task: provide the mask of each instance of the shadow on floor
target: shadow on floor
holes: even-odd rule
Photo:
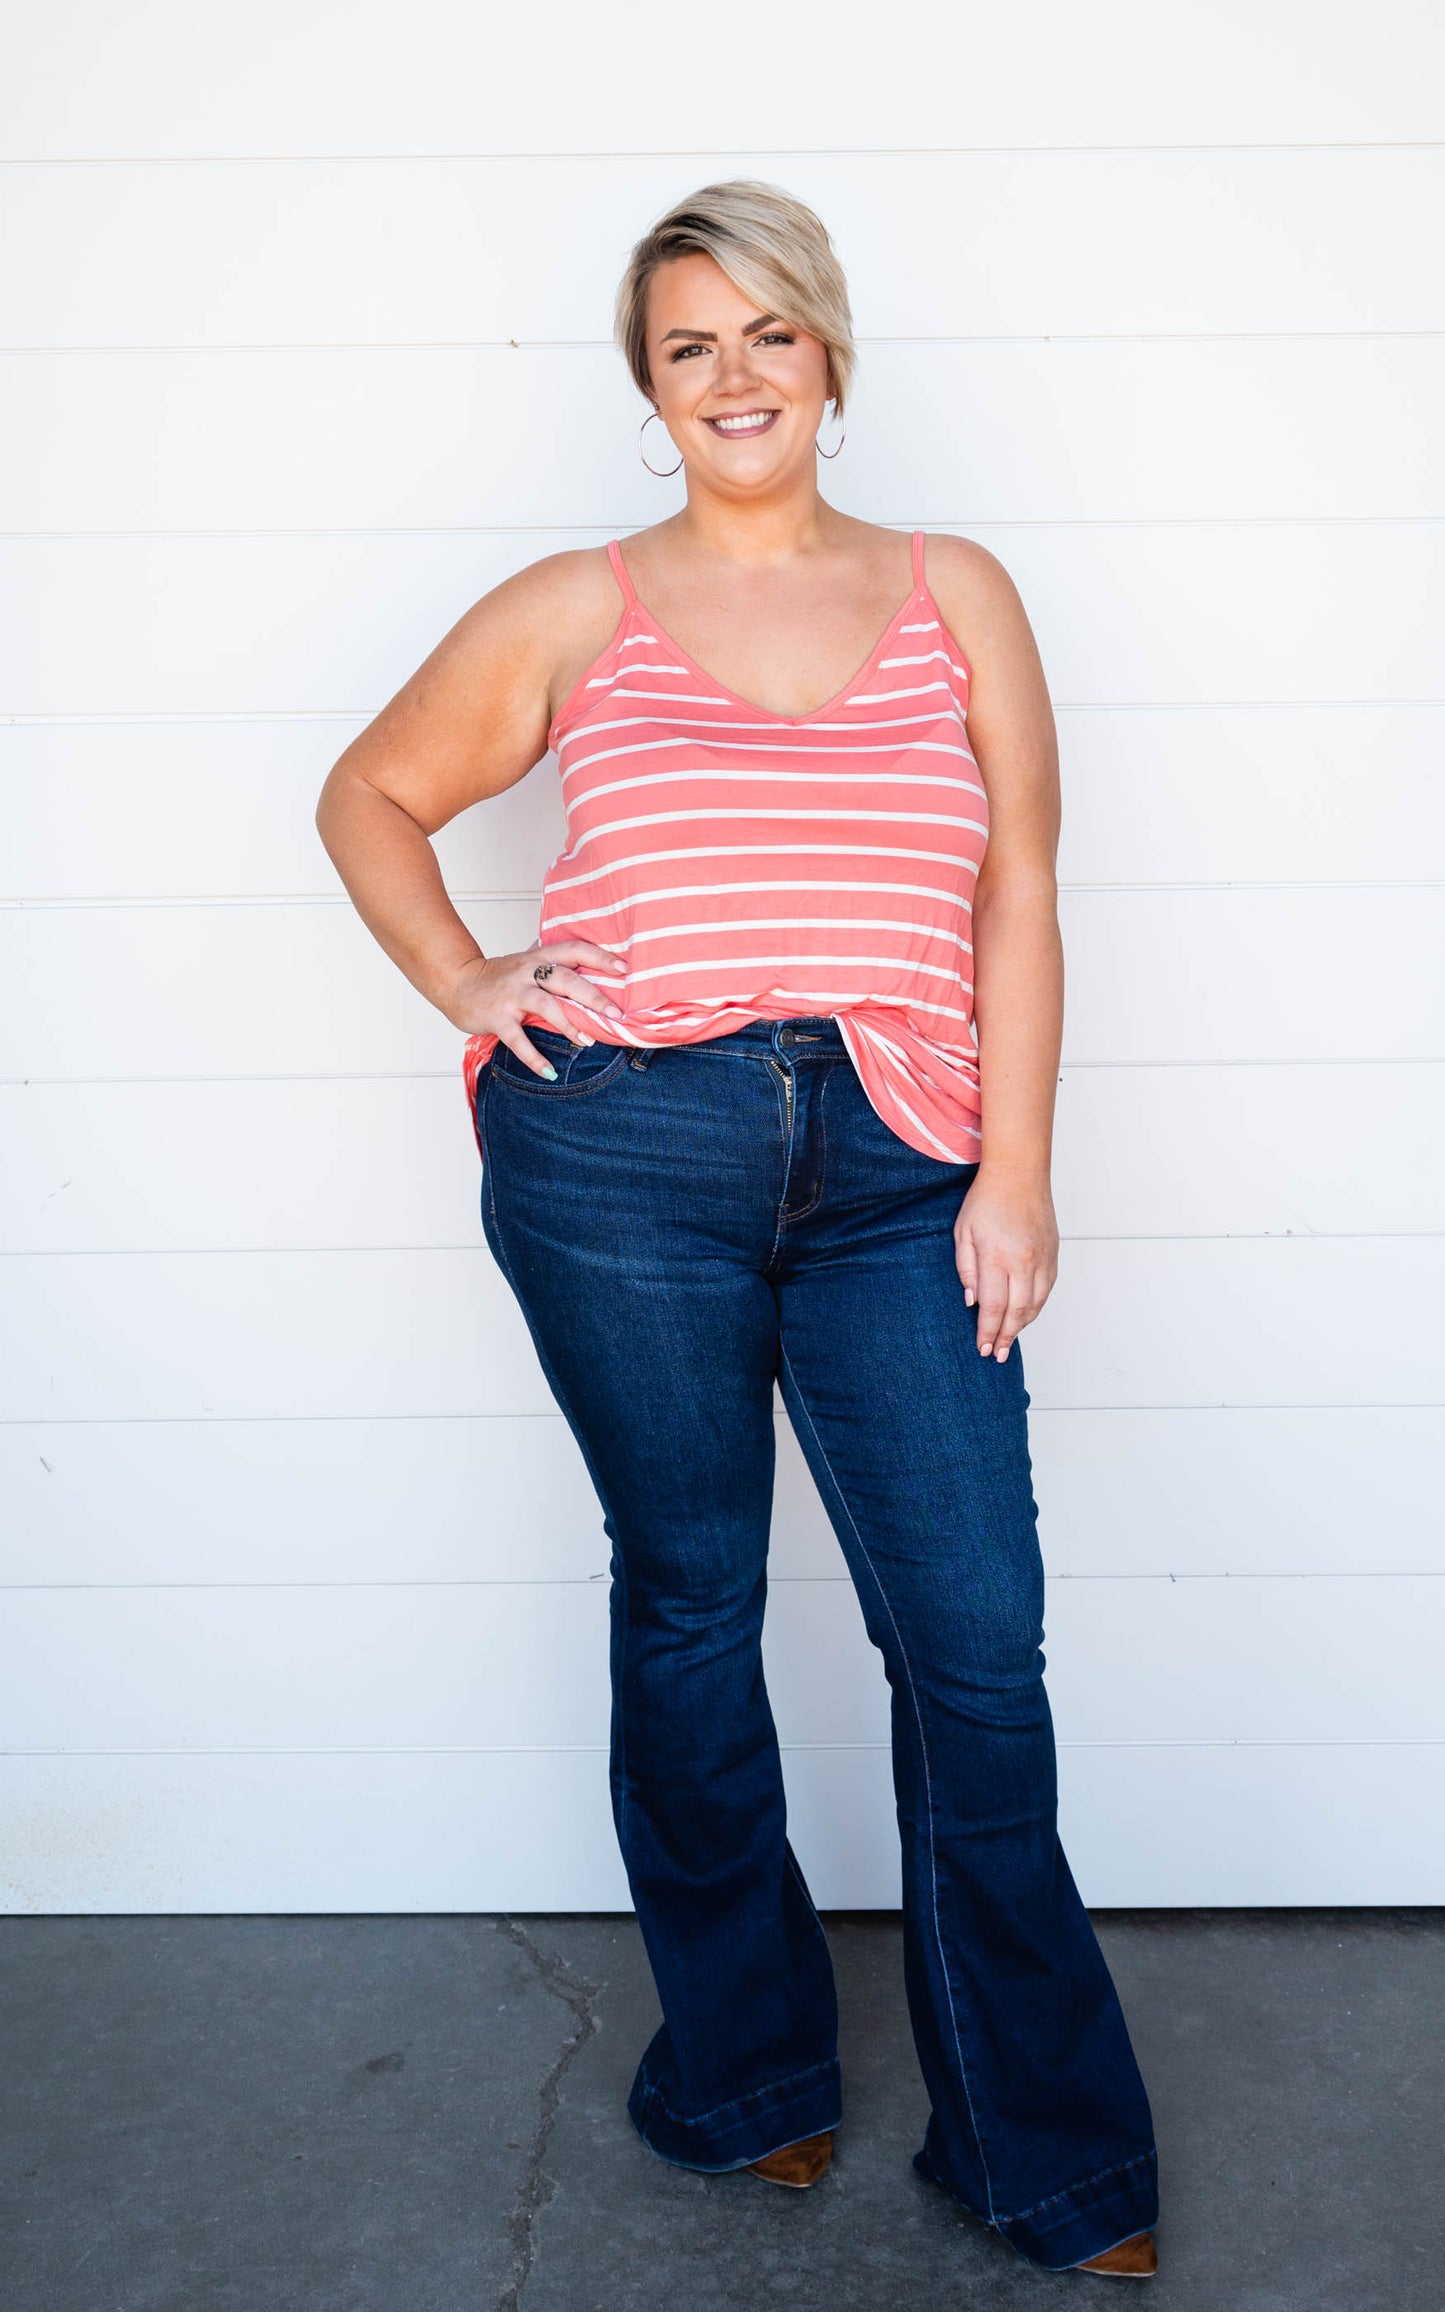
[[[1039,2271],[912,2174],[926,2109],[906,2024],[897,1918],[869,1914],[829,1918],[843,2018],[845,2117],[831,2171],[811,2193],[785,2193],[745,2175],[709,2179],[658,2161],[637,2140],[623,2108],[637,2056],[658,2021],[652,1983],[632,1919],[575,1917],[77,1918],[1,1920],[0,2301],[6,2312],[723,2312],[787,2303],[796,2312],[963,2312],[966,2307],[1134,2302],[1133,2283]],[[1161,2167],[1160,2273],[1141,2300],[1159,2312],[1433,2312],[1445,2303],[1440,2145],[1445,2128],[1445,1911],[1095,1913],[1155,2108]]]

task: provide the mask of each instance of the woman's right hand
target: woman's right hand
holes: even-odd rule
[[[442,1008],[455,1025],[470,1034],[493,1033],[534,1072],[549,1078],[556,1071],[530,1041],[521,1023],[528,1012],[581,1047],[596,1040],[570,1021],[555,998],[563,995],[610,1019],[623,1017],[623,1008],[603,986],[584,976],[580,966],[604,974],[616,984],[626,971],[625,960],[594,944],[580,939],[564,939],[545,944],[540,939],[529,949],[515,954],[475,958],[461,968]],[[546,967],[543,981],[534,977],[540,963]]]

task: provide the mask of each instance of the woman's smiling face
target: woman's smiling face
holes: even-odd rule
[[[777,481],[812,455],[828,395],[827,354],[822,341],[776,315],[761,312],[709,256],[698,253],[670,260],[658,268],[648,287],[647,351],[654,396],[667,429],[689,468],[726,493],[748,493]]]

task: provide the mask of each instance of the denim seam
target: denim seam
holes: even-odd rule
[[[546,1097],[551,1100],[560,1100],[589,1095],[608,1086],[620,1072],[623,1063],[630,1055],[631,1047],[620,1045],[616,1058],[587,1080],[574,1086],[563,1076],[559,1084],[554,1085],[541,1080],[527,1081],[506,1070],[497,1071],[502,1081],[525,1095]]]
[[[993,2219],[998,2223],[1003,2224],[1020,2222],[1108,2177],[1127,2175],[1132,2169],[1150,2166],[1157,2158],[1157,2152],[1146,2151],[1125,2162],[1114,2163],[1068,2185],[1049,2197],[1021,2210]]]
[[[827,1145],[825,1092],[831,1071],[831,1063],[824,1062],[821,1077],[815,1089],[821,1146],[817,1183],[813,1197],[803,1206],[784,1214],[784,1227],[789,1226],[810,1216],[816,1211],[823,1197],[826,1179]],[[795,1088],[794,1099],[796,1109],[797,1093]]]
[[[766,1064],[780,1055],[771,1048],[728,1049],[732,1039],[743,1031],[734,1029],[719,1036],[674,1043],[639,1044],[639,1048],[656,1055],[662,1053],[716,1058],[747,1065]],[[802,1055],[807,1064],[835,1064],[848,1058],[847,1051],[831,1048],[827,1051]]]
[[[494,1073],[488,1062],[478,1112],[479,1133],[483,1156],[483,1182],[494,1229],[499,1267],[520,1308],[525,1309],[506,1250],[495,1194],[495,1166],[487,1151],[486,1117]],[[620,1545],[615,1554],[622,1573],[622,1644],[620,1651],[617,1706],[618,1843],[625,1856],[623,1834],[626,1812],[625,1718],[620,1697],[625,1686],[626,1642],[630,1625],[630,1600]],[[606,1519],[612,1520],[612,1510],[588,1450],[573,1423],[566,1396],[534,1336],[539,1363],[573,1434]]]
[[[784,1099],[783,1083],[778,1071],[781,1063],[770,1057],[766,1063],[775,1088],[775,1100],[778,1110],[783,1153],[783,1175],[776,1212],[774,1237],[764,1268],[764,1273],[772,1269],[779,1256],[786,1227],[785,1212],[792,1169],[793,1134],[790,1123],[789,1108]],[[796,1091],[792,1100],[792,1123],[796,1121]]]
[[[872,1559],[809,1410],[785,1345],[780,1343],[783,1364],[793,1384],[808,1427],[892,1627],[907,1680],[909,1696],[917,1727],[924,1772],[934,1932],[962,2084],[984,2180],[989,2222],[996,2223],[988,2165],[963,2058],[956,2006],[944,1947],[938,1908],[938,1882],[932,1780],[922,1713],[910,1663],[895,1616]]]
[[[686,2115],[676,2112],[659,2089],[650,2082],[643,2081],[642,2092],[645,2097],[659,2105],[676,2124],[683,2127],[694,2127],[715,2119],[721,2114],[733,2111],[741,2113],[745,2105],[758,2102],[772,2095],[779,2089],[793,2086],[799,2081],[837,2069],[836,2055],[769,2083],[765,2087],[754,2089],[702,2113]]]
[[[816,1096],[820,1149],[817,1194],[808,1208],[810,1212],[820,1203],[826,1188],[828,1148],[826,1094],[832,1079],[834,1060],[822,1069],[816,1085]]]
[[[626,1724],[625,1697],[628,1648],[631,1628],[630,1609],[630,1591],[627,1581],[625,1564],[620,1547],[617,1551],[617,1572],[613,1581],[621,1589],[617,1692],[615,1706],[616,1728],[617,1824],[618,1846],[626,1861],[626,1831],[629,1782],[626,1753]]]

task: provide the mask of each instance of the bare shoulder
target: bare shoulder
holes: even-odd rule
[[[510,574],[472,604],[440,639],[427,658],[346,751],[337,767],[363,778],[409,812],[429,834],[469,805],[517,783],[544,756],[551,717],[586,659],[601,650],[617,623],[620,601],[604,547],[551,554]]]
[[[488,657],[499,648],[522,666],[541,697],[545,723],[560,709],[584,671],[606,647],[617,627],[624,605],[605,545],[551,553],[517,570],[477,604],[468,616],[474,622],[478,647]]]
[[[605,545],[550,553],[508,575],[473,604],[451,632],[461,642],[487,650],[501,643],[528,654],[541,665],[579,635],[603,626],[610,632],[618,617],[619,597]]]
[[[550,553],[516,571],[503,585],[513,590],[516,599],[546,617],[566,614],[585,616],[590,609],[613,607],[619,596],[605,544]]]
[[[1022,826],[1028,841],[1047,846],[1055,840],[1058,805],[1058,752],[1053,710],[1041,657],[1018,588],[999,558],[973,540],[948,534],[928,535],[924,570],[939,611],[970,668],[968,730],[995,815],[991,849],[1010,848]]]
[[[925,546],[925,568],[928,583],[952,633],[972,663],[985,651],[1032,636],[1021,597],[1013,578],[999,558],[975,540],[948,533],[928,533]]]

